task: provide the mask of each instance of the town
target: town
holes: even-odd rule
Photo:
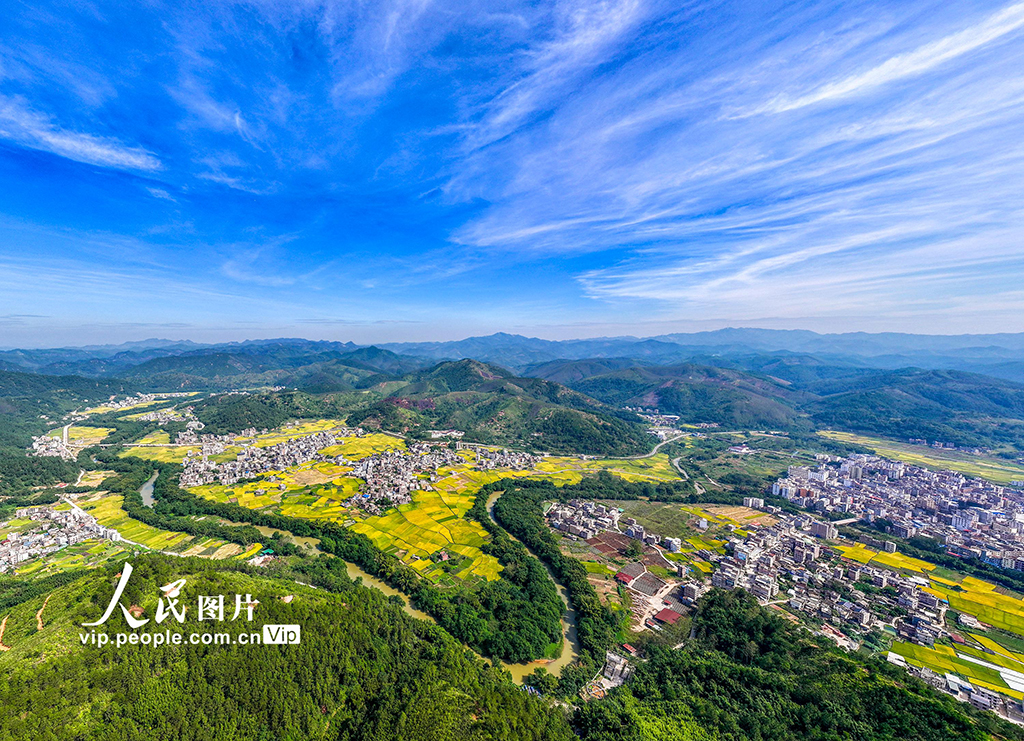
[[[772,514],[772,523],[762,526],[748,525],[745,536],[730,535],[720,550],[702,548],[689,555],[713,566],[710,575],[664,557],[680,551],[681,539],[662,537],[649,531],[608,504],[576,500],[551,505],[546,514],[548,525],[570,539],[584,541],[605,555],[617,558],[628,552],[628,539],[644,544],[639,559],[619,567],[614,580],[628,592],[634,630],[660,630],[677,623],[710,587],[749,591],[762,605],[778,610],[846,650],[855,651],[863,646],[885,653],[889,659],[937,688],[981,709],[990,709],[1009,719],[1024,720],[1022,703],[951,673],[940,674],[924,666],[911,665],[899,654],[884,651],[888,638],[932,648],[938,640],[964,641],[947,622],[948,603],[928,590],[929,579],[856,562],[844,556],[836,524],[805,513],[784,512],[757,497],[744,498],[744,506]],[[896,542],[861,536],[861,543],[898,557]],[[649,570],[651,564],[666,565],[676,570],[681,580],[662,579]],[[957,614],[959,627],[977,629],[981,624],[970,614]],[[707,530],[708,520],[695,517],[694,529]],[[869,461],[886,470],[889,462]]]
[[[901,538],[927,537],[943,543],[950,554],[974,557],[999,567],[1024,571],[1024,492],[1019,488],[999,485],[951,471],[934,471],[873,455],[857,454],[844,458],[819,454],[817,468],[790,466],[787,476],[773,483],[772,494],[824,515],[882,524],[888,532]]]

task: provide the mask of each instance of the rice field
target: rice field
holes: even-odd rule
[[[428,557],[441,550],[459,554],[471,559],[470,563],[456,572],[455,576],[463,580],[473,576],[491,580],[497,580],[501,567],[493,556],[484,554],[480,549],[489,536],[479,523],[465,519],[465,515],[472,505],[475,497],[473,493],[438,492],[419,491],[414,493],[412,502],[389,511],[383,516],[366,518],[352,526],[352,530],[366,535],[382,550],[401,555],[403,559],[430,581],[442,583],[447,575],[442,567],[432,562]]]
[[[79,482],[79,486],[93,487],[99,487],[105,479],[116,475],[115,471],[104,471],[87,471],[81,478]]]
[[[129,447],[120,453],[120,457],[135,457],[167,463],[181,463],[189,451],[200,452],[200,446],[181,446],[169,445],[167,446]]]
[[[168,531],[156,528],[129,517],[122,507],[123,499],[121,495],[100,493],[78,500],[79,506],[96,518],[101,525],[117,530],[124,539],[153,550],[163,551],[215,558],[229,558],[243,555],[243,549],[240,545],[213,538],[193,536],[183,532]]]
[[[213,484],[190,488],[192,493],[214,501],[237,504],[253,509],[268,509],[282,515],[312,519],[326,519],[345,524],[362,513],[345,505],[346,501],[359,492],[362,481],[345,475],[351,472],[351,468],[324,462],[310,462],[284,471],[274,471],[263,474],[258,481],[228,486]]]
[[[935,569],[935,565],[925,561],[907,556],[898,552],[890,553],[882,551],[876,551],[858,543],[853,545],[840,545],[836,547],[844,557],[862,564],[869,564],[876,567],[884,567],[893,570],[904,570],[920,574],[924,574]]]
[[[71,426],[68,431],[68,439],[69,445],[76,447],[88,447],[96,444],[100,442],[115,429],[111,428],[81,426]],[[62,438],[63,434],[63,428],[58,428],[48,432],[47,436],[51,437]]]
[[[332,520],[368,536],[380,549],[398,555],[431,582],[450,585],[474,578],[496,580],[501,569],[496,559],[480,551],[488,536],[481,526],[464,518],[481,486],[508,477],[543,477],[559,484],[579,482],[585,474],[606,470],[629,480],[663,481],[679,479],[666,454],[638,460],[584,460],[574,457],[547,457],[532,471],[476,470],[471,464],[473,453],[462,451],[463,463],[440,469],[429,490],[415,491],[412,502],[377,517],[367,517],[363,511],[345,503],[359,491],[362,481],[351,477],[351,466],[314,462],[261,475],[259,481],[230,486],[206,485],[190,489],[195,494],[214,501],[235,503],[252,509],[264,509],[292,517]],[[349,437],[322,451],[326,456],[341,456],[354,461],[384,451],[406,449],[405,440],[376,432],[362,437]],[[291,425],[257,437],[257,445],[272,445],[292,437],[338,428],[337,420],[320,420]],[[445,566],[429,558],[442,550],[465,557],[468,562]],[[131,453],[145,457],[162,448],[137,448]],[[230,461],[238,451],[228,448],[222,456]]]
[[[62,549],[55,553],[34,559],[16,570],[16,574],[20,576],[32,575],[37,576],[45,576],[70,570],[98,567],[108,560],[120,557],[129,551],[131,547],[106,540],[94,539],[80,542]]]
[[[323,450],[322,452],[327,455],[342,455],[351,460],[359,460],[368,456],[392,450],[398,450],[403,451],[407,449],[406,443],[403,439],[380,433],[373,433],[358,437],[347,437],[340,440],[339,444]]]
[[[104,414],[115,411],[126,411],[136,409],[141,409],[152,406],[166,403],[167,399],[159,399],[157,400],[149,401],[129,406],[121,407],[116,408],[108,405],[102,405],[86,409],[83,413],[87,415],[91,415]],[[144,414],[145,412],[139,413]]]
[[[1006,668],[991,660],[1001,657],[970,647],[959,646],[954,647],[938,644],[932,648],[896,641],[892,645],[892,652],[904,657],[911,665],[927,667],[941,674],[948,673],[960,675],[972,683],[1014,698],[1020,701],[1024,696],[1022,680],[1024,675],[1020,673],[1024,668],[1024,664],[1018,664],[1018,668]]]
[[[163,430],[156,430],[134,442],[137,445],[169,445],[171,441],[169,433]]]

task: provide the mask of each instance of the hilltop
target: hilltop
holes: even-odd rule
[[[454,428],[467,432],[466,441],[507,443],[557,452],[623,455],[642,452],[648,443],[641,422],[635,415],[621,412],[562,385],[541,379],[517,377],[504,368],[473,360],[448,362],[389,381],[384,381],[371,389],[384,397],[349,414],[349,423],[422,434],[425,429]]]

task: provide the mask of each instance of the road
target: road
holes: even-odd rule
[[[672,438],[669,438],[660,442],[648,453],[641,455],[615,459],[613,460],[639,460],[652,457],[657,454],[660,449],[665,445],[679,440],[687,436],[685,433]]]

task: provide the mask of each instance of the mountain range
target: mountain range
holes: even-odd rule
[[[260,340],[209,345],[160,339],[105,347],[0,351],[0,368],[44,376],[76,376],[147,390],[163,391],[282,387],[317,395],[367,390],[357,414],[370,424],[459,427],[486,439],[486,431],[502,428],[495,440],[529,443],[547,434],[558,448],[570,448],[569,439],[591,439],[602,451],[615,449],[612,438],[618,434],[629,449],[636,448],[633,424],[617,417],[624,407],[652,409],[680,416],[684,422],[715,422],[727,427],[802,431],[830,427],[900,438],[920,438],[995,448],[1024,450],[1024,334],[941,336],[857,333],[825,335],[806,331],[729,329],[646,338],[623,337],[554,341],[501,333],[443,343],[388,343],[378,346],[299,339]],[[546,431],[537,425],[554,418],[558,424]],[[399,404],[383,402],[387,398],[407,400]]]
[[[437,361],[471,358],[500,365],[518,372],[549,361],[624,358],[642,364],[669,365],[695,361],[717,365],[727,361],[755,362],[755,358],[784,360],[791,355],[814,359],[819,364],[842,368],[894,369],[910,367],[966,371],[1024,382],[1024,334],[922,335],[895,333],[865,333],[821,334],[805,330],[781,330],[750,328],[728,328],[713,331],[669,334],[647,338],[617,337],[553,341],[504,333],[447,342],[385,343],[375,346],[412,359],[405,362],[424,366]],[[203,345],[192,342],[156,339],[115,345],[68,348],[7,350],[0,352],[0,368],[52,374],[70,374],[113,378],[156,358],[224,355],[226,362],[246,363],[268,354],[278,363],[303,357],[310,358],[310,364],[337,361],[361,346],[352,343],[283,338]],[[174,364],[154,365],[152,373],[168,373]]]

